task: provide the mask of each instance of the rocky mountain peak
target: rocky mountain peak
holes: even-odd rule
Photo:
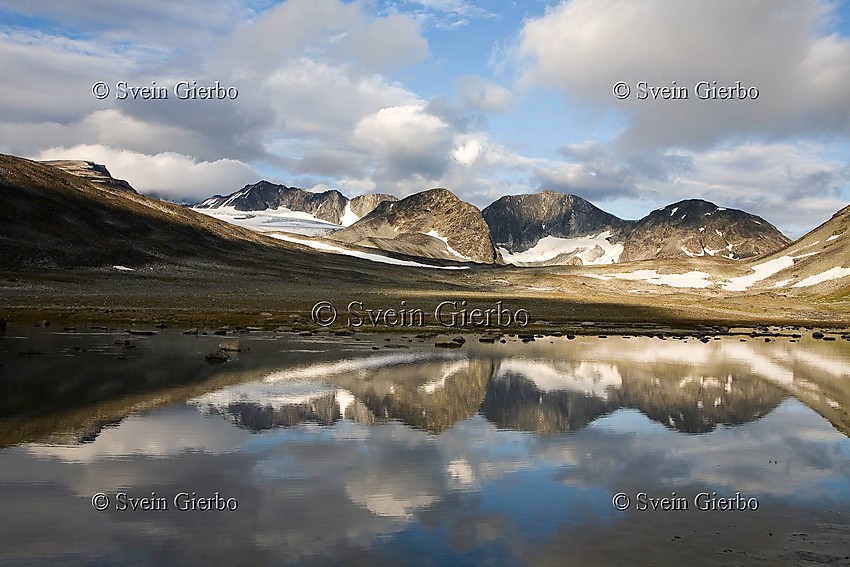
[[[523,252],[535,247],[541,239],[546,237],[569,238],[580,236],[596,235],[606,231],[612,236],[621,234],[630,224],[596,207],[581,197],[544,189],[541,193],[505,196],[499,199],[484,209],[482,213],[491,231],[494,242],[512,253]]]
[[[409,255],[468,262],[491,263],[502,261],[491,240],[489,230],[478,208],[463,201],[446,188],[435,188],[415,194],[396,202],[384,201],[366,216],[351,226],[333,234],[332,238],[340,241]]]
[[[791,242],[776,227],[760,217],[735,209],[720,207],[712,202],[700,199],[687,199],[657,209],[639,221],[628,234],[621,261],[641,260],[655,258],[681,258],[683,254],[688,257],[715,256],[731,259],[741,259],[776,251]]]
[[[393,196],[376,194],[361,196],[351,200],[335,189],[317,193],[303,189],[277,184],[263,180],[257,183],[248,185],[237,191],[226,196],[216,195],[195,205],[196,209],[216,209],[226,207],[232,207],[238,211],[255,212],[284,208],[292,211],[308,213],[319,219],[338,225],[348,225],[362,217],[383,200],[395,200]]]

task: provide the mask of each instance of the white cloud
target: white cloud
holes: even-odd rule
[[[445,169],[451,147],[452,133],[448,124],[438,117],[426,112],[422,103],[385,108],[363,118],[355,128],[354,135],[357,140],[371,151],[376,158],[382,173],[391,179],[403,179],[416,174],[427,177],[440,177]]]
[[[427,41],[422,37],[419,25],[407,15],[397,14],[371,19],[361,3],[345,3],[339,0],[287,0],[264,13],[249,24],[237,30],[217,51],[216,64],[239,69],[243,72],[262,74],[277,67],[288,59],[305,57],[334,64],[356,64],[372,72],[379,72],[422,61],[428,54]]]
[[[62,27],[70,27],[86,35],[95,35],[119,49],[125,49],[128,44],[162,52],[175,51],[184,53],[188,50],[203,49],[215,38],[227,33],[241,23],[253,18],[257,13],[240,0],[187,0],[177,3],[167,0],[126,0],[119,2],[108,0],[77,0],[73,3],[48,0],[30,0],[26,2],[11,0],[0,0],[0,9],[42,19]]]
[[[544,16],[526,21],[520,33],[517,55],[525,62],[523,85],[546,84],[558,88],[570,103],[600,106],[625,114],[628,125],[620,139],[627,148],[680,146],[703,147],[737,136],[759,136],[772,139],[798,135],[819,135],[831,132],[846,136],[850,131],[845,95],[850,89],[850,40],[827,32],[832,5],[816,0],[755,0],[742,3],[708,3],[697,0],[684,0],[673,4],[663,0],[649,0],[638,3],[622,0],[569,0],[547,11]],[[669,85],[674,81],[689,88],[702,80],[728,86],[738,81],[761,90],[757,101],[703,101],[694,99],[672,101],[616,100],[611,89],[618,80],[634,86],[641,80],[653,85]]]
[[[154,194],[162,198],[200,200],[216,193],[225,194],[258,179],[258,173],[245,163],[229,159],[223,159],[210,162],[199,162],[189,156],[169,152],[150,155],[99,145],[82,145],[66,148],[48,148],[33,158],[39,160],[69,159],[88,160],[108,165],[109,171],[114,177],[127,180],[138,192],[145,194]]]
[[[510,90],[500,85],[488,81],[476,75],[465,75],[459,79],[457,87],[460,98],[465,105],[484,112],[504,112],[512,108],[513,102],[513,95]]]

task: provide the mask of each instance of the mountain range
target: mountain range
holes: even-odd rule
[[[688,258],[707,256],[736,260],[772,253],[789,244],[790,240],[765,219],[739,210],[720,207],[710,202],[697,199],[684,200],[653,211],[640,220],[624,220],[602,210],[581,197],[547,190],[532,194],[504,196],[482,210],[462,201],[446,189],[434,189],[421,192],[400,200],[385,194],[365,195],[349,200],[336,190],[317,193],[262,181],[226,196],[215,196],[194,206],[197,210],[211,214],[229,207],[248,213],[268,213],[274,210],[305,213],[337,226],[326,227],[323,236],[330,240],[388,252],[428,258],[491,264],[509,263],[519,266],[600,265],[640,260]]]
[[[7,273],[37,269],[115,268],[156,266],[160,273],[171,273],[180,266],[205,266],[226,275],[236,267],[254,274],[268,266],[285,267],[288,279],[309,281],[321,277],[360,283],[376,276],[388,281],[416,279],[417,285],[457,281],[456,275],[442,270],[470,269],[476,265],[551,266],[525,275],[515,268],[502,272],[508,283],[522,281],[533,289],[542,285],[559,285],[565,276],[578,279],[563,285],[584,287],[598,280],[605,292],[652,293],[660,287],[711,289],[710,293],[750,291],[782,296],[811,294],[815,290],[843,290],[850,281],[849,207],[793,243],[763,218],[700,200],[686,200],[655,210],[639,221],[621,220],[579,197],[549,191],[501,198],[482,211],[445,189],[430,189],[399,200],[383,194],[349,199],[334,191],[316,193],[260,181],[225,197],[216,196],[190,208],[138,194],[128,183],[113,179],[105,167],[86,161],[40,163],[0,154],[0,191],[4,205],[0,210],[0,265]],[[261,212],[284,217],[277,225],[244,228],[214,217],[216,212],[227,209],[249,218]],[[285,232],[286,215],[314,219],[322,234],[298,238]],[[564,271],[561,264],[600,266],[590,271]],[[643,262],[631,271],[616,266],[627,262]],[[496,281],[483,273],[467,272],[471,278]],[[387,264],[440,270],[391,269]],[[650,285],[635,290],[636,280]]]
[[[336,190],[331,190],[319,193],[272,183],[265,180],[249,185],[227,196],[216,195],[195,205],[195,210],[231,208],[243,212],[275,210],[283,208],[293,211],[307,213],[321,220],[343,226],[352,224],[367,214],[383,201],[397,201],[395,196],[383,194],[368,194],[349,199]]]

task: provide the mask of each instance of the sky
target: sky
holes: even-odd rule
[[[552,190],[579,195],[621,218],[636,219],[661,206],[686,198],[701,198],[760,215],[794,238],[815,227],[850,202],[850,4],[820,0],[745,0],[741,1],[659,0],[359,0],[183,0],[76,0],[0,0],[0,152],[36,159],[83,159],[105,164],[115,177],[127,179],[139,192],[190,204],[216,194],[228,194],[261,179],[319,191],[335,188],[350,197],[375,191],[403,196],[434,187],[446,187],[481,209],[503,195]],[[236,88],[237,97],[211,100],[179,98],[173,88],[182,81]],[[696,83],[759,89],[757,99],[701,100]],[[133,87],[160,86],[168,99],[120,98],[120,82]],[[674,99],[639,98],[642,81],[649,87],[680,87]],[[614,86],[623,81],[630,91],[624,99],[614,96]],[[104,98],[96,98],[93,86],[102,81],[110,91]]]

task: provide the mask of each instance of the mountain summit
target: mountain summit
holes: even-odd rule
[[[489,230],[478,208],[460,199],[447,189],[437,188],[418,193],[396,202],[384,201],[366,216],[349,227],[334,233],[329,237],[338,241],[413,256],[490,264],[502,262],[492,243]]]
[[[570,238],[607,231],[619,235],[628,227],[628,223],[598,208],[583,198],[573,195],[546,190],[535,194],[514,195],[502,197],[484,209],[482,214],[490,229],[494,242],[512,253],[523,252],[535,247],[541,239],[548,236],[560,238]]]

